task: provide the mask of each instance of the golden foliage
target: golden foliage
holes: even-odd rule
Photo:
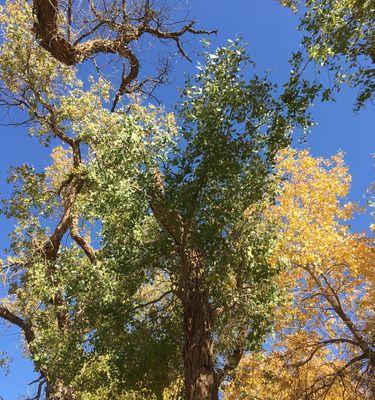
[[[244,358],[239,366],[238,373],[235,380],[228,385],[225,390],[225,400],[232,400],[244,399],[249,400],[317,400],[321,399],[328,400],[360,400],[361,398],[355,388],[355,383],[346,376],[344,381],[335,381],[323,398],[322,392],[312,393],[307,398],[305,393],[309,392],[311,385],[320,380],[325,383],[326,376],[335,372],[335,366],[325,363],[324,359],[320,358],[315,359],[310,363],[300,368],[294,368],[288,365],[279,353],[275,353],[269,356],[263,354],[251,355]]]
[[[56,146],[52,151],[51,155],[52,161],[52,165],[46,168],[46,175],[52,190],[58,190],[71,172],[72,172],[73,168],[72,151],[65,149],[61,146]]]
[[[245,356],[237,372],[235,379],[226,389],[226,399],[277,400],[319,399],[332,400],[342,399],[349,400],[370,398],[374,391],[373,373],[374,303],[374,245],[364,234],[352,234],[347,222],[359,207],[344,201],[349,192],[351,178],[341,152],[329,159],[311,157],[309,152],[287,149],[280,153],[277,160],[277,178],[280,184],[280,191],[276,203],[268,209],[268,217],[278,219],[282,231],[273,262],[288,261],[289,267],[280,275],[279,282],[287,292],[289,301],[279,307],[275,335],[270,341],[271,351],[263,354]]]

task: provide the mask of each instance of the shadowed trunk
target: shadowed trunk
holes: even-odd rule
[[[73,395],[72,390],[68,387],[65,386],[62,382],[58,381],[53,383],[48,383],[46,389],[46,400],[73,400]]]
[[[208,295],[202,277],[202,265],[196,255],[191,258],[187,264],[190,276],[186,278],[183,299],[185,341],[183,359],[184,363],[185,395],[186,400],[218,400],[217,378],[214,367],[212,328],[212,312],[209,304]]]

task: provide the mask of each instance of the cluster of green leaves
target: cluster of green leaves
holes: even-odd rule
[[[279,0],[281,4],[289,7],[293,10],[302,12],[299,29],[304,32],[303,44],[308,52],[308,56],[322,66],[326,66],[334,73],[335,81],[332,86],[325,91],[324,96],[327,100],[344,82],[360,90],[355,105],[355,110],[362,108],[366,102],[373,99],[375,87],[375,71],[374,67],[375,59],[375,43],[374,38],[375,16],[375,8],[373,0],[308,0],[304,1],[294,0]]]
[[[276,288],[271,281],[280,268],[271,266],[268,261],[275,237],[275,230],[263,220],[261,204],[274,196],[274,185],[270,177],[275,155],[279,149],[289,144],[293,129],[298,125],[305,131],[311,124],[307,111],[317,89],[313,87],[295,96],[285,96],[288,91],[296,90],[296,80],[292,79],[280,97],[276,88],[268,79],[250,72],[251,64],[241,44],[234,42],[212,54],[206,52],[198,74],[187,83],[178,112],[178,130],[174,125],[172,115],[165,116],[133,104],[127,117],[121,116],[122,121],[142,121],[138,137],[135,127],[131,130],[134,143],[124,142],[121,131],[117,126],[96,138],[92,135],[87,140],[94,149],[95,157],[89,165],[90,194],[85,196],[83,207],[102,223],[103,246],[101,253],[106,267],[123,275],[126,281],[124,291],[133,297],[141,285],[159,286],[161,278],[171,292],[166,299],[174,306],[168,309],[158,306],[154,309],[145,311],[142,318],[152,324],[154,330],[180,351],[183,337],[182,324],[182,308],[176,295],[183,275],[173,239],[165,226],[155,219],[148,208],[150,195],[155,189],[155,171],[160,171],[163,182],[162,192],[164,213],[172,229],[184,223],[189,226],[189,245],[204,254],[204,279],[213,309],[219,310],[214,330],[216,359],[221,362],[229,357],[244,330],[248,330],[247,349],[255,349],[260,345],[264,334],[271,328],[272,316],[271,310],[279,300]],[[175,363],[175,351],[160,350],[160,363],[165,377],[169,365],[181,373],[181,364]],[[117,304],[110,312],[115,326],[121,318],[121,304]],[[127,156],[142,153],[134,171],[129,168]],[[95,337],[113,347],[113,337],[108,341],[108,334],[100,335],[100,327]],[[139,315],[131,323],[133,336],[137,337],[134,330]],[[257,205],[253,213],[245,213],[252,205]],[[119,347],[124,349],[123,339],[119,339]],[[245,74],[252,74],[248,81]]]

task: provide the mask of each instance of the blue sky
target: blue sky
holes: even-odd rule
[[[199,21],[199,26],[209,29],[219,29],[218,35],[211,39],[214,46],[224,44],[227,39],[241,37],[248,43],[250,56],[257,64],[257,71],[269,70],[273,79],[277,82],[282,82],[288,75],[289,70],[288,61],[292,52],[299,49],[300,34],[296,30],[298,19],[288,10],[281,7],[273,0],[190,0],[191,17]],[[374,179],[372,154],[375,150],[375,146],[373,122],[374,118],[373,109],[369,106],[358,114],[352,113],[352,107],[357,91],[345,88],[341,91],[336,103],[316,103],[313,112],[314,117],[318,124],[311,133],[304,147],[309,147],[315,156],[329,156],[341,149],[346,153],[346,160],[353,178],[352,187],[350,199],[364,204],[364,193]],[[28,137],[25,127],[0,127],[0,191],[3,196],[10,192],[6,182],[7,172],[10,166],[27,162],[37,166],[46,165],[49,161],[48,150],[44,148],[34,139]],[[22,357],[23,350],[19,333],[16,329],[0,326],[0,350],[7,351],[13,359],[8,376],[4,377],[0,371],[0,395],[6,400],[15,400],[30,390],[28,383],[35,378],[33,372],[31,363]],[[182,86],[185,73],[194,72],[194,63],[190,64],[182,60],[176,60],[171,78],[172,82],[169,86],[159,89],[158,96],[169,108],[178,98],[178,87]],[[7,246],[7,235],[12,227],[11,222],[0,219],[0,250]],[[371,221],[368,213],[357,218],[352,229],[359,230],[366,229]],[[191,53],[200,48],[196,38],[189,46]],[[180,5],[185,6],[185,0]],[[142,58],[147,59],[146,53]]]

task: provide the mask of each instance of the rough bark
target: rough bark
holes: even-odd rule
[[[71,390],[71,389],[64,385],[61,381],[57,381],[57,382],[47,384],[45,395],[46,395],[46,400],[73,400],[73,394]]]
[[[185,396],[186,400],[218,400],[218,394],[217,379],[214,364],[212,328],[213,323],[212,318],[212,311],[209,302],[208,295],[202,277],[202,266],[198,256],[194,253],[185,264],[184,268],[188,270],[189,275],[185,280],[182,303],[184,311],[184,320],[185,342],[183,354],[185,386]]]
[[[78,54],[74,46],[63,37],[59,31],[57,22],[58,18],[58,10],[59,4],[58,0],[35,0],[33,3],[34,11],[37,21],[34,25],[34,30],[41,46],[52,54],[57,59],[61,62],[68,65],[74,65],[78,59]]]

